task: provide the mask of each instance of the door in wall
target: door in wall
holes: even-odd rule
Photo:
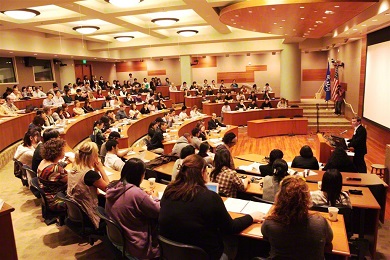
[[[92,75],[92,71],[91,66],[90,64],[75,64],[75,71],[76,79],[79,78],[82,80],[83,80],[84,76],[87,76],[88,79],[91,79]]]

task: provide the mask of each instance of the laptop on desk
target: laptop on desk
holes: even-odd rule
[[[343,149],[344,150],[348,150],[348,148],[344,138],[332,135],[331,136],[331,137],[335,147],[339,147]]]

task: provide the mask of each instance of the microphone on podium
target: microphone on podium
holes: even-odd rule
[[[340,135],[342,135],[346,133],[347,133],[348,130],[345,130],[341,132]]]

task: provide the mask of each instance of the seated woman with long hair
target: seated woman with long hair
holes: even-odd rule
[[[67,188],[67,172],[62,166],[59,162],[64,157],[65,153],[65,140],[54,138],[56,139],[51,139],[44,143],[41,152],[43,159],[40,163],[37,170],[38,180],[42,189],[44,190],[46,198],[48,202],[50,210],[57,211],[61,211],[66,210],[66,206],[64,202],[56,199],[56,194],[59,192],[64,192]]]
[[[273,175],[264,177],[263,188],[263,199],[266,200],[270,201],[274,201],[276,195],[279,190],[279,186],[284,177],[288,176],[288,166],[286,162],[282,159],[278,159],[276,160],[275,160],[272,167],[273,169]]]
[[[355,166],[352,161],[348,156],[346,152],[341,148],[337,147],[333,152],[328,160],[328,161],[323,169],[324,170],[333,169],[337,169],[341,172],[358,172]]]
[[[67,195],[81,205],[95,228],[98,229],[101,221],[96,212],[98,204],[98,189],[105,191],[109,182],[109,180],[102,164],[98,156],[98,148],[96,144],[92,142],[85,142],[76,152],[72,170],[68,174],[68,180]],[[99,205],[104,206],[105,199],[101,198]]]
[[[311,196],[313,204],[313,206],[321,205],[336,206],[346,206],[351,208],[351,202],[349,196],[347,192],[342,191],[342,176],[339,170],[335,169],[328,169],[324,174],[322,178],[321,190],[311,192]]]
[[[208,189],[205,185],[208,179],[206,163],[200,155],[190,155],[183,160],[182,165],[175,181],[171,182],[167,187],[162,198],[159,219],[160,235],[177,242],[193,245],[202,248],[209,255],[210,259],[220,259],[224,252],[223,239],[223,235],[236,234],[240,232],[249,226],[255,221],[260,221],[263,216],[260,212],[256,212],[233,219],[226,210],[223,200],[219,195]]]
[[[293,159],[291,167],[300,168],[306,169],[317,170],[319,169],[319,165],[317,160],[316,157],[313,156],[313,153],[311,147],[307,145],[304,145],[300,150],[300,156],[297,156]]]
[[[121,226],[124,231],[126,244],[126,250],[130,255],[139,259],[151,259],[159,257],[160,254],[157,236],[157,222],[160,209],[160,202],[157,200],[152,200],[147,193],[139,187],[145,176],[146,167],[142,160],[136,158],[132,158],[127,161],[122,169],[120,180],[110,183],[107,188],[106,195],[106,213]]]
[[[41,137],[40,133],[41,129],[40,127],[33,127],[26,132],[24,136],[22,144],[18,146],[14,155],[14,159],[18,160],[19,161],[24,165],[26,165],[31,168],[32,166],[32,160],[35,149],[40,141]]]
[[[261,231],[265,239],[268,240],[271,246],[270,255],[269,259],[324,259],[325,246],[331,246],[331,242],[333,238],[333,233],[326,219],[317,213],[313,214],[309,213],[309,208],[311,203],[309,189],[304,179],[297,176],[288,176],[280,183],[280,190],[276,197],[275,203],[269,215],[265,220],[261,227]]]
[[[248,184],[248,180],[245,180],[245,183],[239,178],[235,170],[230,168],[230,152],[225,150],[220,150],[216,152],[214,159],[214,165],[215,167],[210,174],[210,181],[219,183],[219,192],[227,197],[237,197],[237,191],[245,191]]]

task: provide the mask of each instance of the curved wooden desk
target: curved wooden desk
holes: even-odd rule
[[[212,113],[214,113],[218,116],[221,116],[221,111],[224,104],[224,102],[217,103],[205,102],[207,103],[202,103],[202,107],[203,113],[210,115],[212,115]],[[237,101],[232,101],[234,102],[230,102],[229,105],[232,111],[234,111],[238,103]],[[276,107],[279,100],[271,100],[270,102],[274,108],[275,107]],[[259,100],[255,103],[260,107],[263,102],[263,100]],[[249,101],[244,101],[245,106],[248,106],[251,102]],[[260,119],[258,118],[253,118],[251,119],[247,119],[249,120]],[[224,115],[224,119],[225,121],[225,117]],[[234,124],[232,125],[236,125],[238,124]]]
[[[18,259],[16,246],[14,233],[12,221],[11,214],[15,209],[11,206],[6,203],[4,203],[2,208],[0,210],[0,223],[2,236],[1,234],[0,239],[0,259],[14,260]]]
[[[294,119],[286,118],[278,118],[274,119],[264,119],[248,121],[247,123],[248,127],[247,130],[248,136],[256,138],[259,137],[273,136],[278,135],[295,134],[299,134],[303,135],[307,134],[308,122],[308,118],[292,118]]]
[[[303,116],[303,108],[273,108],[269,109],[260,109],[241,111],[233,111],[224,113],[223,118],[225,124],[240,125],[247,125],[247,122],[251,120],[264,119],[265,117],[269,117],[276,118],[280,116],[284,116],[287,118],[291,118],[297,115]]]
[[[33,113],[21,114],[15,117],[0,117],[0,129],[2,129],[2,133],[0,136],[0,152],[9,146],[23,138],[25,133],[28,129],[29,124],[31,123],[36,114],[35,112],[31,112]]]

